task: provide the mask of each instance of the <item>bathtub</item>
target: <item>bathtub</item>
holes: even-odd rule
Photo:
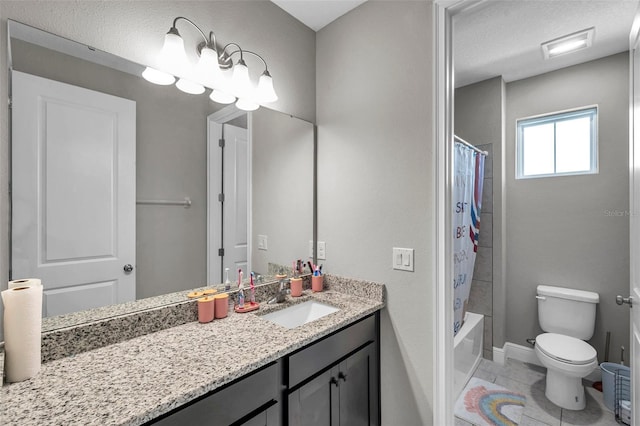
[[[465,319],[462,327],[454,339],[454,397],[456,399],[474,373],[482,358],[484,319],[483,315],[470,312],[466,312]]]

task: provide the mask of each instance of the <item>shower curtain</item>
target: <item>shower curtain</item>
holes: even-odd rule
[[[453,218],[452,222],[454,235],[453,251],[454,255],[454,273],[453,277],[454,297],[454,336],[462,326],[469,296],[475,261],[480,227],[480,212],[481,208],[484,171],[484,155],[456,141],[454,145],[454,182],[453,205]]]

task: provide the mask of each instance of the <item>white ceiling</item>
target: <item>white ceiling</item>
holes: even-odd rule
[[[336,19],[358,6],[367,0],[270,0],[274,3],[307,26],[315,31],[319,30]]]
[[[638,0],[479,0],[462,12],[454,16],[454,48],[455,82],[458,87],[501,75],[508,82],[522,79],[618,53],[628,49],[628,38],[638,5]],[[270,0],[274,3],[312,29],[317,31],[367,0]],[[548,60],[544,59],[540,43],[595,26],[593,46],[587,49]]]
[[[454,16],[454,47],[455,85],[458,87],[502,75],[506,82],[522,79],[628,50],[629,36],[638,4],[636,0],[486,0]],[[540,43],[591,27],[595,27],[593,46],[587,49],[548,60],[544,59]]]

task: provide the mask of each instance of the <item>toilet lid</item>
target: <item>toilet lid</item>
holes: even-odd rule
[[[595,349],[587,343],[579,339],[564,335],[553,333],[544,333],[536,337],[536,347],[548,356],[564,362],[576,365],[584,364],[588,364],[592,362],[598,357]]]

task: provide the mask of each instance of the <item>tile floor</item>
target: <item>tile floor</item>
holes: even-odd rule
[[[546,368],[510,359],[503,365],[483,359],[473,376],[524,394],[527,399],[520,425],[525,426],[572,426],[576,425],[617,426],[614,414],[604,406],[602,393],[589,386],[585,386],[587,403],[585,410],[577,411],[562,409],[547,400],[544,394]],[[468,426],[472,424],[457,418],[455,426]]]

